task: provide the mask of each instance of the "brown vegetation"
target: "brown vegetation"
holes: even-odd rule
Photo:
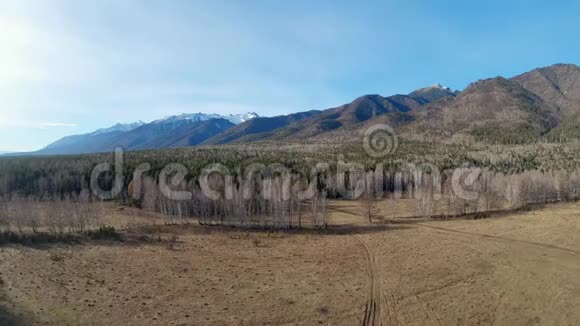
[[[577,217],[580,207],[576,204],[559,204],[550,206],[549,210],[539,210],[480,220],[433,221],[428,219],[396,219],[387,224],[375,223],[371,225],[358,213],[358,202],[332,201],[329,205],[329,229],[315,232],[293,231],[260,231],[192,225],[143,227],[142,235],[163,241],[142,242],[138,245],[121,243],[115,245],[96,243],[89,246],[56,246],[45,248],[23,248],[16,246],[0,248],[0,294],[0,322],[4,313],[26,325],[82,325],[235,324],[362,324],[369,307],[375,307],[371,316],[376,323],[433,325],[460,324],[579,324],[580,318],[577,310],[580,287],[577,276],[579,251]],[[410,204],[398,211],[397,215],[413,214],[414,205]],[[380,202],[380,215],[386,215],[386,207]],[[133,217],[118,215],[126,220]]]

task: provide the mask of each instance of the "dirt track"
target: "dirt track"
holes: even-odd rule
[[[166,229],[179,234],[179,241],[173,249],[164,244],[62,246],[45,249],[17,247],[1,248],[0,256],[0,317],[13,323],[67,325],[157,325],[161,324],[192,325],[334,324],[341,325],[580,325],[580,206],[575,204],[557,205],[544,210],[482,220],[427,221],[405,219],[370,225],[356,215],[356,207],[346,203],[334,203],[339,209],[332,214],[333,224],[341,224],[326,235],[249,233],[192,226]]]

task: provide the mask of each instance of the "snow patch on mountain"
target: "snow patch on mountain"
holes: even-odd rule
[[[196,122],[209,120],[214,119],[225,119],[235,124],[239,124],[254,118],[259,117],[257,113],[251,112],[243,114],[232,114],[228,115],[210,114],[198,113],[186,114],[186,113],[178,115],[171,116],[158,120],[152,122],[155,123],[167,123],[183,121],[187,121]]]
[[[439,83],[436,83],[431,86],[420,89],[422,90],[435,89],[439,89],[449,91],[453,91],[452,89],[443,85]]]
[[[119,131],[120,132],[125,132],[130,131],[139,127],[145,124],[144,122],[140,121],[132,123],[124,124],[119,123],[113,126],[112,127],[99,129],[89,134],[90,135],[96,135]]]

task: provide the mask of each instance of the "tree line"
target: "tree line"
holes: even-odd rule
[[[468,152],[461,146],[434,146],[402,142],[399,156],[375,160],[362,154],[360,146],[319,148],[305,152],[285,152],[273,147],[203,148],[132,152],[125,153],[121,192],[115,200],[122,204],[162,213],[167,217],[167,223],[188,223],[192,221],[207,225],[268,226],[280,228],[293,228],[306,226],[325,227],[328,222],[330,199],[359,199],[362,214],[371,221],[380,215],[379,205],[394,205],[403,199],[412,200],[415,216],[453,216],[524,207],[530,204],[577,200],[580,181],[577,153],[565,147],[546,146],[519,148],[506,152],[501,148],[487,147]],[[104,215],[101,200],[91,190],[91,171],[102,162],[115,163],[111,153],[61,157],[13,158],[0,159],[0,230],[43,229],[56,233],[81,231],[101,225]],[[165,166],[180,161],[188,172],[183,179],[172,187],[173,191],[188,191],[192,198],[177,200],[165,194],[159,181]],[[208,176],[209,187],[220,194],[217,198],[207,198],[199,179],[205,166],[218,161],[231,171],[227,178],[219,174]],[[285,173],[262,172],[247,181],[244,167],[259,163],[266,167],[276,164],[285,168]],[[98,181],[104,189],[111,188],[116,179],[114,170],[101,174]],[[151,167],[136,180],[133,172],[145,162]],[[326,170],[313,175],[312,170],[318,162],[328,162]],[[313,185],[310,197],[298,195]]]
[[[49,194],[47,193],[40,196],[23,196],[16,194],[9,196],[0,197],[0,232],[46,232],[54,234],[79,233],[105,226],[106,212],[103,203],[91,196],[87,189],[77,194],[67,194],[63,196]]]

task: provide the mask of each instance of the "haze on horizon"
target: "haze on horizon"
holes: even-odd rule
[[[256,112],[263,117],[313,109],[324,109],[345,103],[361,95],[407,93],[415,89],[437,83],[460,90],[473,80],[500,75],[508,77],[539,67],[561,62],[580,64],[580,46],[575,40],[575,32],[580,30],[580,4],[573,1],[550,3],[538,1],[492,1],[476,4],[459,1],[410,1],[342,2],[326,1],[314,3],[303,1],[289,3],[216,1],[182,1],[160,2],[128,1],[60,1],[0,0],[0,152],[36,150],[66,135],[87,132],[121,122],[150,121],[174,114],[198,112],[226,114]]]

